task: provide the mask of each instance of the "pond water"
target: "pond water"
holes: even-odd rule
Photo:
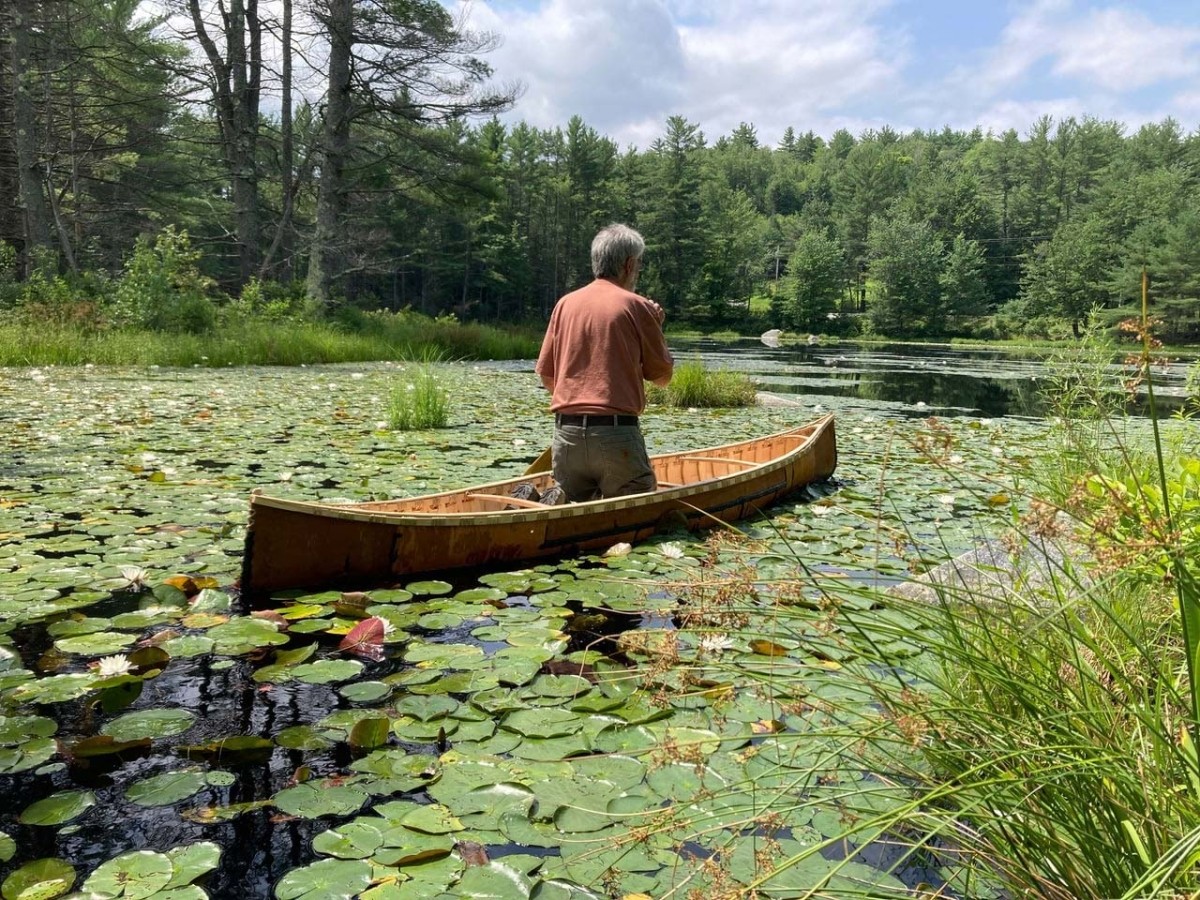
[[[889,871],[899,854],[864,833],[821,847],[859,817],[904,801],[903,792],[864,768],[852,745],[874,713],[868,672],[851,674],[872,636],[839,622],[837,608],[870,608],[873,590],[973,545],[1010,515],[1009,481],[1032,477],[1045,428],[1032,417],[1041,362],[998,358],[984,370],[980,356],[699,343],[676,347],[679,356],[749,371],[767,391],[797,403],[721,411],[647,410],[646,434],[653,453],[790,428],[826,409],[838,413],[839,474],[737,531],[710,537],[668,533],[628,551],[461,579],[386,586],[359,597],[331,593],[278,595],[275,616],[253,618],[240,608],[236,587],[250,490],[289,497],[358,500],[423,493],[518,474],[551,438],[545,401],[529,362],[436,367],[453,400],[451,429],[400,434],[386,428],[387,395],[409,381],[413,367],[384,364],[229,370],[12,369],[0,372],[0,421],[9,451],[0,462],[0,792],[0,894],[49,899],[83,887],[85,896],[288,898],[585,898],[695,891],[765,879],[765,895],[785,897],[826,878],[831,895],[871,889],[899,896],[953,876],[936,857]],[[367,615],[389,630],[375,654],[338,649],[344,636]],[[914,647],[885,648],[900,665]],[[770,861],[799,860],[772,875]]]
[[[1043,417],[1047,412],[1046,387],[1054,369],[1051,355],[1023,350],[916,345],[792,344],[771,348],[758,341],[722,342],[716,341],[676,342],[676,355],[683,360],[698,358],[708,366],[743,371],[769,391],[809,397],[834,397],[881,402],[911,415]],[[1187,373],[1194,360],[1171,358],[1154,367],[1154,390],[1158,413],[1167,415],[1180,408],[1186,396]],[[1114,359],[1108,373],[1109,384],[1118,391],[1131,373],[1121,359]],[[1128,410],[1134,415],[1148,415],[1147,393],[1143,385],[1132,397]]]

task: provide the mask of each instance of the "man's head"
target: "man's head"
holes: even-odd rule
[[[632,289],[628,281],[636,282],[636,275],[640,270],[641,260],[645,247],[644,239],[637,231],[622,224],[612,224],[602,229],[595,237],[591,246],[592,269],[594,277],[611,279]]]

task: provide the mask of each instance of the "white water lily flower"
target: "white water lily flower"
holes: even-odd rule
[[[684,550],[678,543],[665,543],[660,546],[660,551],[663,556],[669,559],[680,559],[684,557]]]
[[[120,566],[120,573],[125,583],[121,589],[132,589],[141,590],[145,588],[146,584],[146,580],[149,574],[146,570],[140,567],[131,565]]]
[[[527,441],[523,439],[514,439],[513,442],[514,447],[522,447],[526,445]]]
[[[949,462],[954,465],[959,465],[964,462],[964,458],[960,455],[955,454],[957,455],[953,455],[949,458]]]
[[[915,405],[916,408],[921,409],[926,408],[926,403],[923,401],[918,401]]]
[[[98,660],[96,667],[97,674],[101,677],[110,677],[125,674],[131,670],[131,664],[127,656],[122,654],[119,654],[111,656],[103,657]]]
[[[627,555],[633,550],[631,544],[623,542],[613,545],[604,552],[603,556],[608,557],[619,557]]]
[[[956,502],[956,496],[953,494],[945,494],[937,497],[938,502],[944,505],[951,506]]]
[[[356,372],[350,374],[350,378],[355,380],[364,378],[364,374]]]
[[[724,651],[733,647],[735,642],[727,634],[708,634],[701,637],[698,647],[703,652],[718,655]]]
[[[813,505],[811,508],[813,515],[821,517],[829,514],[832,508],[830,506],[820,505]]]
[[[385,637],[392,634],[397,630],[395,624],[388,619],[381,617],[376,617],[381,623],[383,630],[383,634]]]
[[[992,447],[991,450],[992,455],[998,457],[1003,456],[1004,452],[1002,448],[998,447]]]
[[[284,482],[289,482],[293,477],[294,473],[290,472],[281,472],[278,476],[278,480]]]

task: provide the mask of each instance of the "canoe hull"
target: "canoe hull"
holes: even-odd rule
[[[549,475],[519,477],[486,485],[406,500],[339,505],[282,500],[257,494],[252,497],[241,586],[251,603],[270,592],[287,588],[355,587],[392,582],[423,574],[568,556],[645,539],[662,530],[683,527],[696,530],[746,518],[811,482],[829,477],[836,467],[837,453],[832,416],[805,426],[761,439],[651,458],[660,481],[673,485],[652,493],[551,507],[503,509],[503,500],[514,485],[531,481],[542,490],[550,485]]]

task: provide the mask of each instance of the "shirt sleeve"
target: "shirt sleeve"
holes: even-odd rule
[[[669,350],[660,324],[654,314],[649,302],[640,298],[638,322],[641,337],[642,375],[645,380],[656,381],[673,373],[673,358]]]
[[[557,306],[552,313],[535,367],[535,373],[543,377],[554,379],[556,370],[555,347],[555,338],[557,330]]]

